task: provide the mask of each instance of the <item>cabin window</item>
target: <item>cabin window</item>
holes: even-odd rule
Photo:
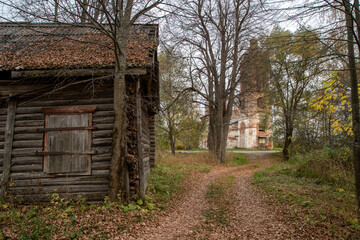
[[[42,109],[45,113],[45,122],[44,153],[44,172],[50,174],[68,174],[91,175],[91,141],[92,119],[92,113],[95,109],[95,107],[70,107],[68,108],[56,108]]]

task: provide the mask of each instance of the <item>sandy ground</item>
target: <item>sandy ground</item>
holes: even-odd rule
[[[189,191],[176,202],[173,205],[174,207],[168,209],[151,220],[146,222],[140,223],[133,228],[122,233],[120,239],[196,239],[194,232],[199,223],[203,219],[202,210],[206,208],[207,202],[205,197],[209,186],[215,179],[231,174],[236,176],[236,185],[230,192],[235,200],[231,207],[231,221],[229,225],[223,228],[219,228],[210,233],[209,239],[297,239],[294,232],[290,227],[279,221],[279,212],[266,204],[264,198],[260,193],[250,186],[251,177],[254,172],[271,166],[272,162],[267,152],[249,152],[245,154],[250,158],[250,163],[246,165],[238,167],[214,167],[210,173],[206,173],[199,175],[197,180],[190,187]],[[254,165],[261,166],[255,169]]]

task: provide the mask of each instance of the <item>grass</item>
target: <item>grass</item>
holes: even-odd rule
[[[322,173],[319,172],[315,178],[314,173],[314,165],[307,165],[312,171],[312,175],[306,174],[304,163],[297,159],[297,161],[283,162],[279,162],[273,167],[254,173],[254,184],[261,189],[268,195],[269,203],[282,209],[282,212],[286,214],[284,221],[293,222],[297,222],[298,230],[307,233],[309,238],[313,232],[322,232],[324,238],[337,239],[360,239],[360,227],[359,222],[356,216],[356,204],[354,188],[340,181],[325,181],[321,179]],[[315,156],[321,157],[318,152]]]
[[[134,200],[127,204],[119,202],[115,203],[110,203],[107,198],[103,202],[96,205],[87,204],[83,199],[72,201],[62,199],[55,193],[51,195],[51,202],[44,204],[21,205],[11,202],[0,202],[0,239],[76,239],[85,237],[91,239],[113,239],[118,236],[121,232],[137,223],[153,217],[156,212],[161,211],[171,204],[174,199],[186,190],[186,185],[193,174],[205,174],[211,171],[211,169],[216,163],[210,155],[204,154],[194,154],[180,155],[173,156],[169,154],[159,154],[157,157],[157,167],[152,169],[151,176],[149,180],[149,188],[145,202]]]
[[[230,163],[230,164],[238,166],[247,164],[251,161],[249,159],[242,154],[240,153],[233,153],[231,158],[233,158],[229,161]]]
[[[206,196],[208,203],[208,208],[204,209],[202,213],[204,217],[204,220],[200,222],[200,223],[195,231],[196,235],[201,235],[204,237],[201,239],[207,239],[208,234],[216,228],[226,227],[230,222],[230,214],[229,210],[234,201],[232,196],[230,196],[229,191],[234,185],[235,178],[232,174],[218,179],[213,182],[209,187]]]
[[[250,149],[236,148],[232,148],[230,149],[226,149],[226,151],[231,151],[229,152],[234,151],[282,151],[282,148],[265,149]],[[205,152],[209,150],[207,149],[194,148],[190,150],[178,150],[181,151],[194,151]]]

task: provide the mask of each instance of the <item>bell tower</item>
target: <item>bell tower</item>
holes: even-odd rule
[[[250,47],[244,55],[243,59],[240,64],[240,84],[238,126],[239,131],[238,144],[238,148],[255,149],[273,149],[271,126],[272,116],[272,110],[266,95],[267,95],[269,83],[269,62],[267,53],[259,48],[257,40],[254,39],[250,41]]]

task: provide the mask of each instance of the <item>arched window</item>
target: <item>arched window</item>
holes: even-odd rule
[[[259,109],[261,109],[265,108],[265,102],[263,97],[261,97],[257,99],[257,105]]]

